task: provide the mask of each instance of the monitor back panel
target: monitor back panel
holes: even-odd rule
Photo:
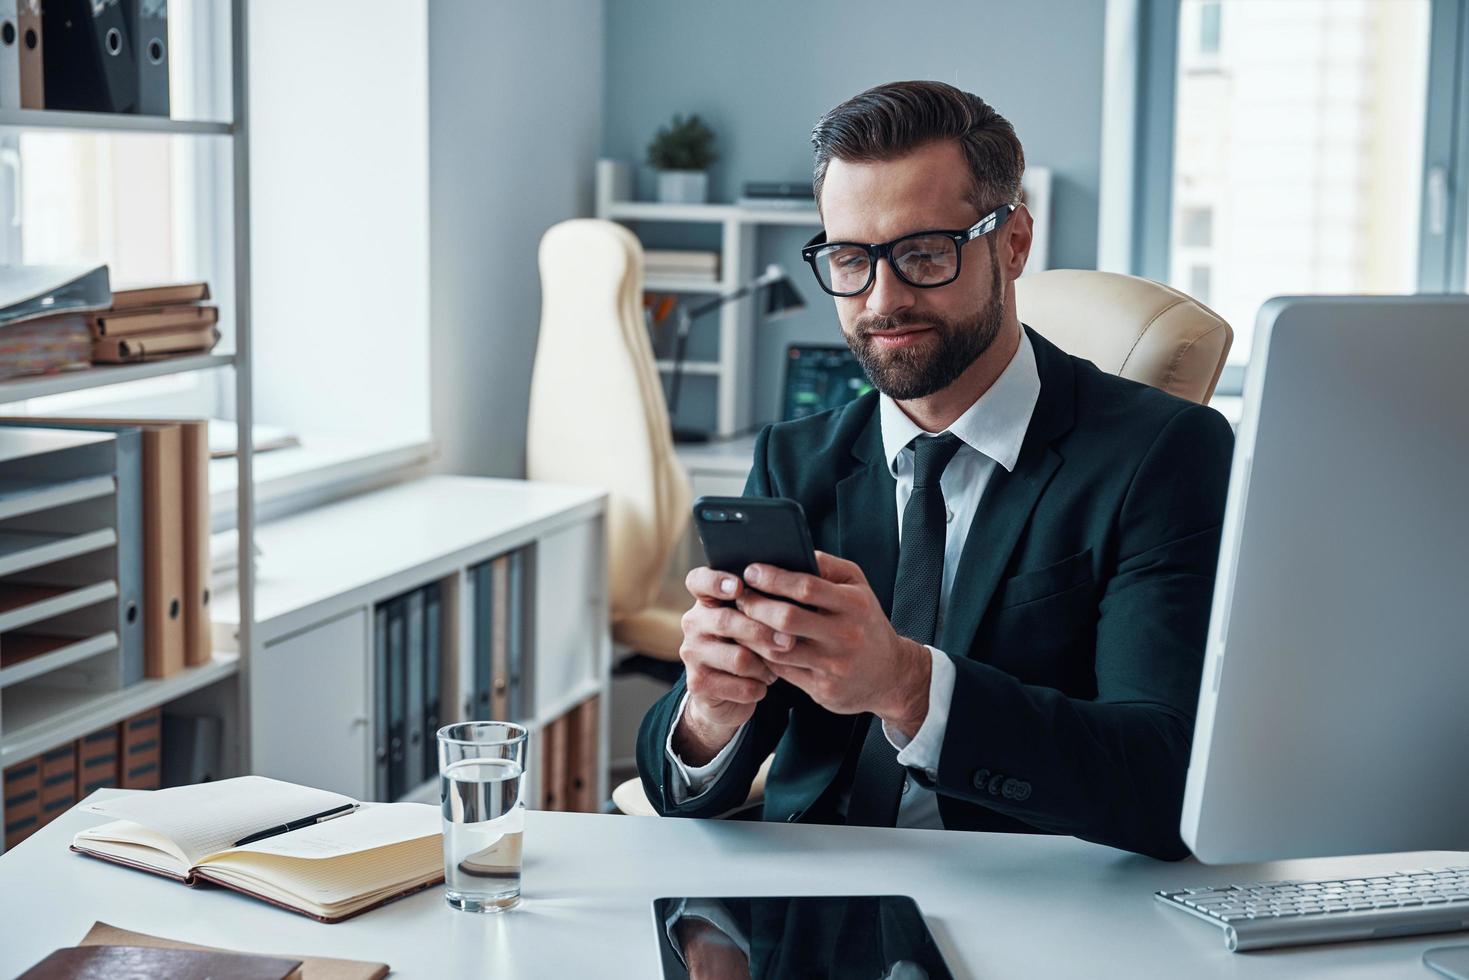
[[[1469,297],[1277,298],[1261,309],[1233,465],[1183,820],[1182,835],[1201,859],[1213,863],[1327,855],[1469,848]]]

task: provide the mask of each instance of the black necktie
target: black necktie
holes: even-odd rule
[[[903,512],[899,557],[890,622],[898,634],[928,646],[934,642],[942,582],[946,534],[946,508],[940,483],[941,475],[962,444],[958,437],[948,433],[935,437],[919,436],[914,442],[914,475],[912,491]],[[897,753],[885,736],[879,718],[869,715],[865,738],[860,751],[849,800],[847,823],[854,825],[894,827],[906,772],[896,759]]]

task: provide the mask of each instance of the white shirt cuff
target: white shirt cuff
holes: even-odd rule
[[[748,722],[740,727],[733,738],[705,765],[694,767],[686,765],[678,756],[673,747],[673,734],[682,718],[690,695],[686,691],[679,704],[665,744],[665,754],[671,765],[672,775],[670,790],[675,805],[680,805],[699,795],[716,781],[727,767],[748,726]],[[952,691],[952,677],[949,685]]]
[[[956,670],[951,660],[941,651],[927,646],[932,659],[928,712],[921,726],[910,741],[902,733],[883,723],[883,733],[893,747],[898,750],[897,762],[906,768],[922,770],[930,780],[936,779],[956,678]]]

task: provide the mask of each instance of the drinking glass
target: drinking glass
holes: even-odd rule
[[[495,913],[512,909],[520,903],[524,809],[522,792],[528,731],[520,725],[506,722],[464,722],[443,727],[437,732],[440,773],[445,863],[445,894],[449,906],[463,911]]]

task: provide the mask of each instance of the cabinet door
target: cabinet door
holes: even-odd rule
[[[338,792],[360,800],[369,799],[370,744],[368,670],[368,611],[358,610],[265,646],[251,664],[255,718],[252,728],[252,769],[257,774]]]
[[[595,692],[606,662],[609,641],[602,522],[598,519],[558,530],[539,539],[536,546],[535,647],[534,687],[537,718],[545,722]]]

